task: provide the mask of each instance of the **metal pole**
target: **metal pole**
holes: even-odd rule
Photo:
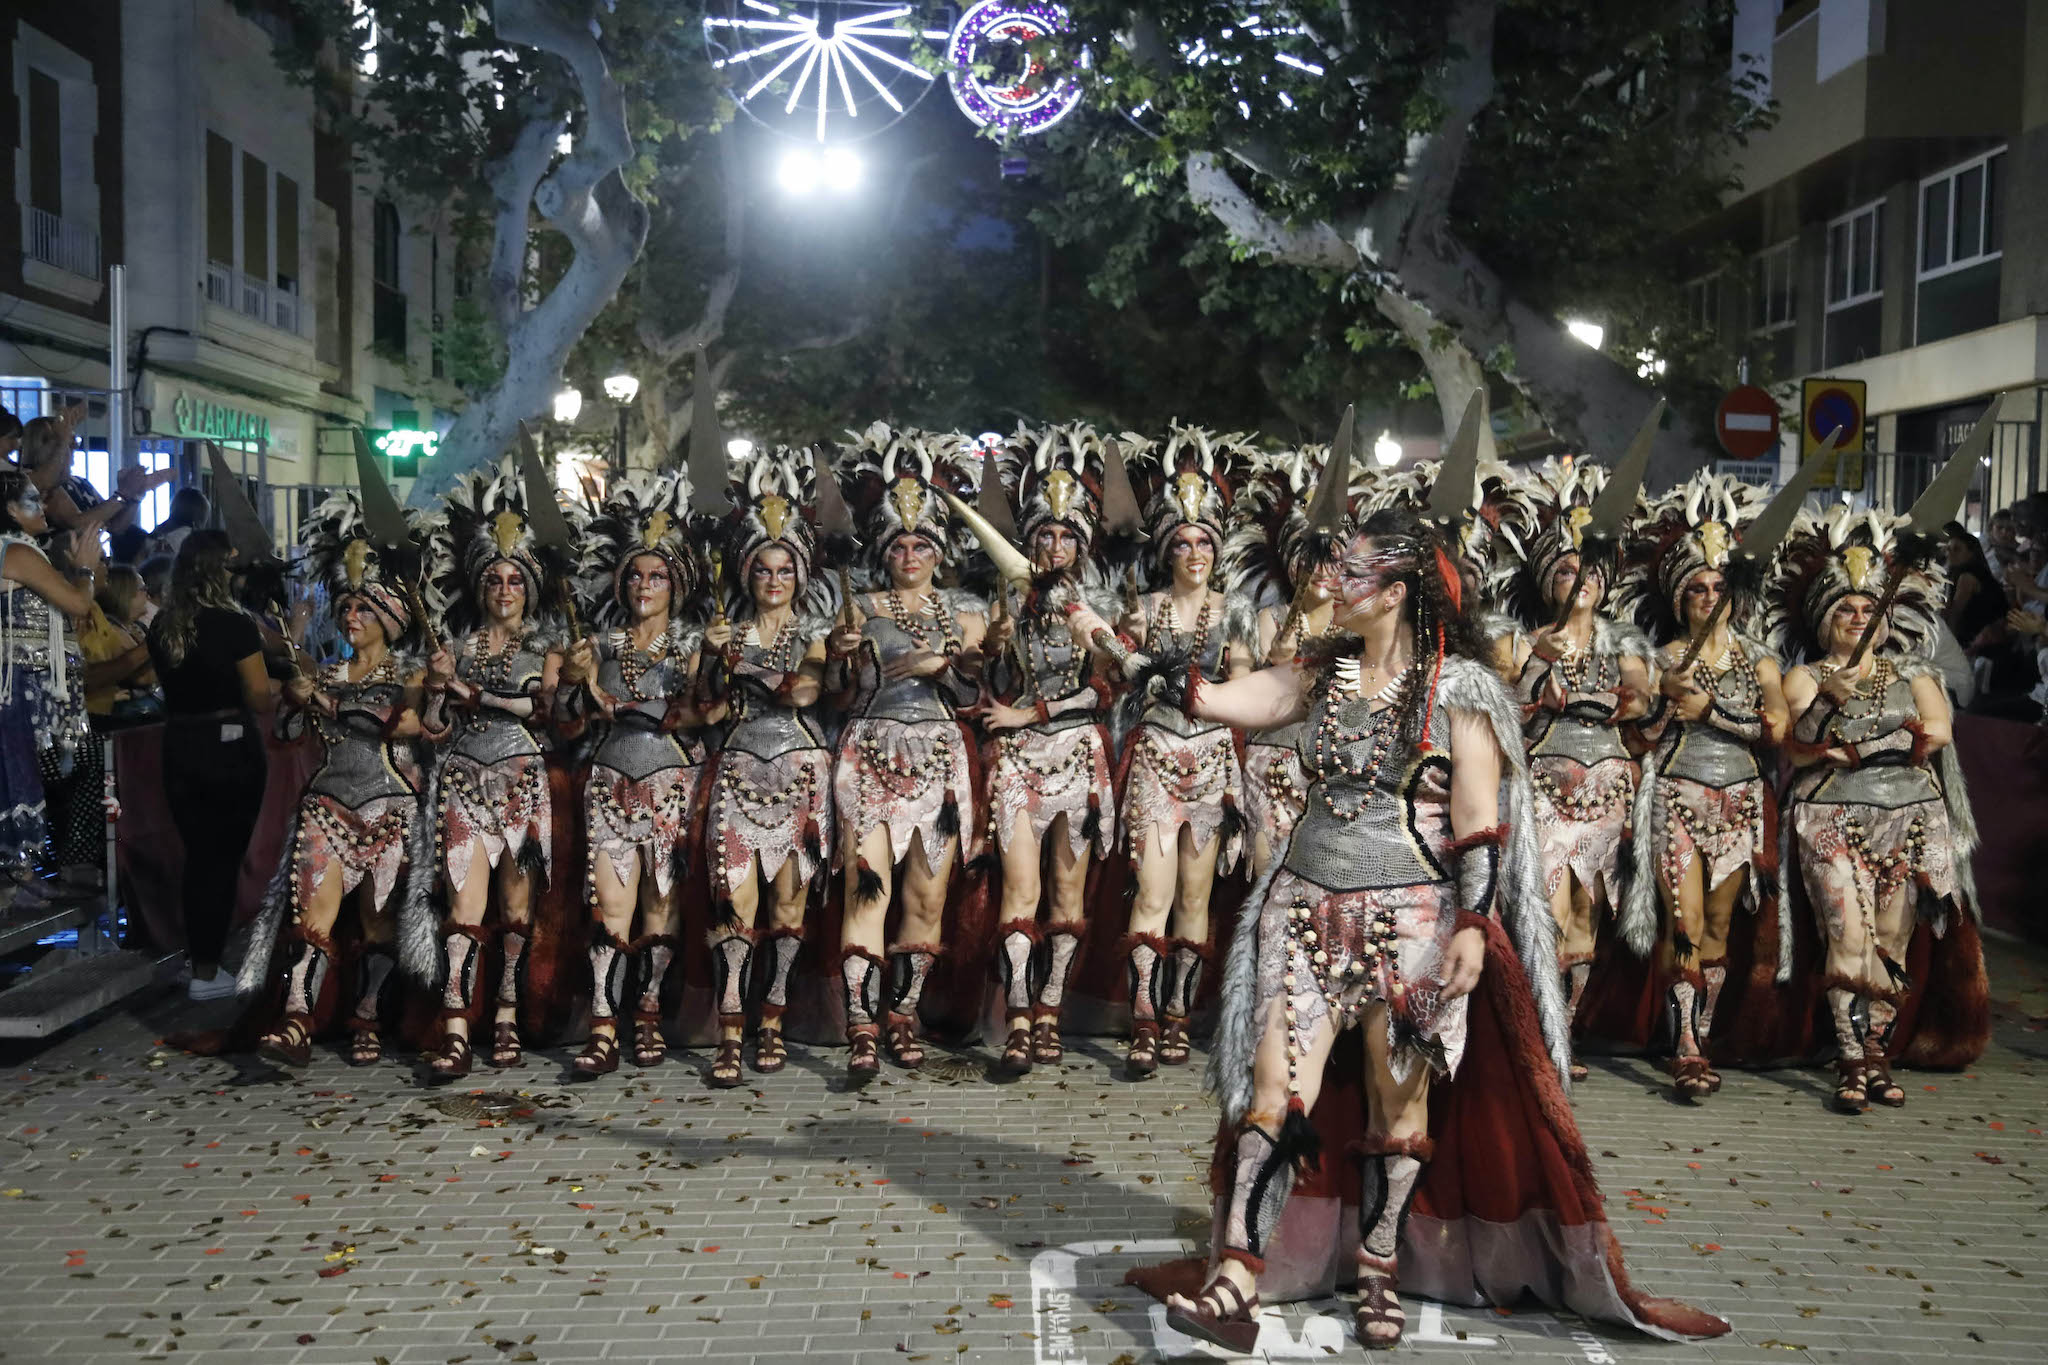
[[[127,442],[128,421],[126,415],[128,381],[126,347],[128,331],[124,266],[117,264],[109,267],[109,373],[107,407],[108,449],[111,467],[116,472],[129,466],[131,458]]]
[[[617,404],[617,416],[613,473],[614,477],[623,477],[626,471],[627,408],[625,404]]]

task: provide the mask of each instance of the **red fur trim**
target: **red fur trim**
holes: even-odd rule
[[[1358,1156],[1397,1155],[1408,1156],[1425,1163],[1434,1159],[1436,1143],[1427,1134],[1419,1133],[1404,1138],[1380,1134],[1369,1134],[1346,1145],[1347,1154]]]
[[[666,946],[672,949],[679,949],[681,945],[679,936],[667,934],[647,934],[631,940],[625,945],[625,951],[629,954],[637,954],[657,946]]]
[[[1201,961],[1208,962],[1213,961],[1214,949],[1212,944],[1181,937],[1174,937],[1167,940],[1171,949],[1178,950],[1184,948],[1193,950]]]
[[[1035,1002],[1030,1008],[1030,1017],[1034,1022],[1042,1020],[1050,1020],[1057,1021],[1061,1012],[1060,1007]]]
[[[1828,972],[1822,976],[1822,990],[1845,990],[1860,996],[1895,1004],[1902,1000],[1902,995],[1888,983],[1881,984],[1846,973]]]
[[[1453,933],[1470,928],[1478,928],[1483,931],[1494,922],[1490,918],[1465,910],[1459,910],[1457,916]],[[1489,953],[1491,948],[1489,943]]]
[[[329,938],[300,924],[295,922],[287,930],[288,935],[321,951],[333,959],[335,955],[334,945]]]
[[[1256,1276],[1263,1275],[1266,1267],[1264,1259],[1244,1250],[1227,1246],[1219,1249],[1217,1253],[1219,1260],[1231,1260],[1243,1265]]]
[[[1579,964],[1591,962],[1595,959],[1596,953],[1564,953],[1560,952],[1558,960],[1560,969],[1564,970]]]
[[[1725,968],[1728,964],[1728,959],[1725,954],[1719,957],[1711,958],[1700,958],[1696,959],[1697,966],[1703,970],[1719,967]]]
[[[1019,918],[1000,923],[997,932],[999,938],[1014,933],[1024,934],[1035,944],[1042,941],[1043,933],[1036,920]]]
[[[1034,705],[1034,711],[1037,723],[1042,724],[1048,723],[1051,718],[1047,702],[1041,697]]]
[[[1989,989],[1977,924],[1966,915],[1954,911],[1946,932],[1937,939],[1925,923],[1915,928],[1914,953],[1909,954],[1918,988],[1901,1009],[1901,1027],[1894,1032],[1892,1050],[1895,1061],[1908,1067],[1957,1068],[1969,1065],[1982,1055],[1991,1034]]]
[[[746,1022],[746,1017],[744,1013],[727,1014],[721,1013],[718,1017],[721,1028],[729,1028],[743,1030]]]
[[[1468,850],[1490,844],[1504,848],[1510,836],[1510,826],[1505,822],[1495,826],[1479,830],[1452,840],[1447,846],[1447,854],[1454,856]]]
[[[628,942],[611,933],[600,921],[592,925],[591,942],[593,947],[601,944],[608,943],[620,951],[630,951]]]
[[[766,936],[769,941],[779,938],[795,938],[800,940],[804,938],[806,933],[804,926],[798,925],[773,928],[767,932]]]
[[[1118,940],[1116,952],[1120,956],[1128,956],[1138,945],[1143,944],[1151,947],[1162,957],[1170,956],[1172,948],[1172,941],[1158,934],[1128,933]]]
[[[842,964],[848,959],[856,957],[862,958],[880,968],[887,966],[884,959],[876,954],[858,945],[846,945],[840,950],[839,959]]]
[[[890,956],[912,953],[927,953],[936,958],[945,956],[945,949],[941,944],[934,942],[912,942],[892,944],[885,951]]]
[[[1691,984],[1697,991],[1704,992],[1705,987],[1704,977],[1697,966],[1681,968],[1674,966],[1664,974],[1664,985],[1667,990],[1682,981]]]
[[[1085,937],[1088,922],[1084,921],[1053,921],[1045,926],[1045,935],[1065,934],[1078,938]]]
[[[1923,724],[1916,715],[1905,720],[1904,726],[1914,737],[1914,743],[1910,753],[1910,761],[1913,766],[1924,766],[1930,751],[1929,741]]]
[[[1808,742],[1789,737],[1781,744],[1787,755],[1796,762],[1800,760],[1816,761],[1822,757],[1828,745],[1820,742]]]

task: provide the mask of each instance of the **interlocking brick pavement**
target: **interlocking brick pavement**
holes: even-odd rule
[[[327,1051],[302,1078],[174,1053],[152,1041],[192,1018],[189,1007],[168,1003],[115,1018],[0,1066],[0,1359],[106,1365],[181,1359],[285,1365],[689,1360],[822,1362],[1149,1361],[1173,1344],[1151,1302],[1119,1283],[1124,1270],[1205,1233],[1202,1170],[1215,1119],[1193,1069],[1126,1082],[1111,1048],[1088,1041],[1066,1064],[1009,1086],[886,1075],[863,1092],[844,1088],[838,1052],[796,1049],[791,1070],[733,1093],[704,1090],[701,1053],[571,1089],[556,1054],[504,1075],[480,1070],[466,1089],[525,1087],[532,1110],[498,1120],[446,1116],[399,1062],[356,1071]],[[1993,944],[1999,1038],[1971,1073],[1908,1076],[1909,1107],[1850,1120],[1825,1112],[1823,1072],[1729,1073],[1723,1094],[1696,1110],[1664,1100],[1654,1069],[1633,1059],[1597,1065],[1577,1108],[1638,1284],[1722,1312],[1735,1331],[1706,1347],[1671,1346],[1529,1309],[1505,1315],[1411,1303],[1410,1355],[1435,1361],[2048,1359],[2048,1272],[2039,1238],[2048,1083],[2048,956]],[[1342,1303],[1290,1308],[1267,1331],[1273,1359],[1355,1356]]]

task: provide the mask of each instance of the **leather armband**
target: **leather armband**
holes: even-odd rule
[[[1046,700],[1041,697],[1035,702],[1034,707],[1037,723],[1042,724],[1047,724],[1052,717]]]
[[[1509,826],[1502,824],[1454,840],[1449,847],[1459,907],[1462,912],[1490,919],[1497,917],[1501,860],[1504,847],[1509,835]]]
[[[1764,733],[1763,719],[1760,713],[1751,713],[1747,717],[1729,710],[1716,698],[1710,703],[1705,719],[1708,724],[1750,742],[1754,742],[1762,738]]]
[[[1562,713],[1572,719],[1594,724],[1611,725],[1624,702],[1624,697],[1617,691],[1597,692],[1575,692],[1566,695]]]

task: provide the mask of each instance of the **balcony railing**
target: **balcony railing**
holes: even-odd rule
[[[30,207],[28,211],[28,255],[35,260],[91,280],[101,278],[100,237],[96,231],[41,209]]]
[[[208,302],[239,312],[278,329],[295,335],[299,333],[299,303],[295,289],[270,286],[221,262],[208,260],[206,267],[205,293]]]

